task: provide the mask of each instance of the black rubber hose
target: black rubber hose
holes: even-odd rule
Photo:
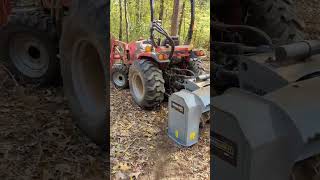
[[[240,30],[248,30],[255,33],[261,37],[266,41],[267,45],[269,45],[273,47],[272,39],[263,31],[257,28],[251,26],[243,25],[233,25],[225,24],[217,22],[214,22],[212,28],[215,29],[223,31],[229,30],[230,31],[238,32]]]
[[[225,49],[223,50],[229,54],[236,54],[253,53],[261,53],[268,52],[272,51],[272,48],[268,46],[257,46],[259,47],[253,46],[247,46],[241,43],[225,42],[213,41],[214,48],[218,47],[220,49]]]
[[[161,26],[154,22],[152,26],[153,26],[151,31],[152,35],[153,40],[152,38],[152,40],[155,45],[153,33],[154,29],[155,30],[166,37],[169,41],[170,47],[171,45],[171,50],[169,56],[168,60],[169,59],[171,59],[173,55],[175,47],[175,44],[173,40],[168,34]],[[154,46],[157,47],[157,45]]]
[[[150,7],[151,17],[151,21],[152,25],[150,29],[150,37],[152,44],[154,47],[158,47],[159,46],[155,43],[154,36],[154,30],[155,30],[166,37],[169,41],[169,43],[171,47],[171,51],[169,55],[169,59],[171,59],[173,55],[175,46],[174,41],[172,39],[164,29],[155,22],[154,17],[154,0],[150,0]]]

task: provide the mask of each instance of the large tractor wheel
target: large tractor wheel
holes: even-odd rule
[[[122,89],[126,89],[129,85],[128,74],[128,67],[126,65],[122,64],[114,64],[112,68],[111,77],[112,81],[116,88]]]
[[[294,0],[215,0],[214,3],[214,18],[227,24],[241,24],[248,25],[256,27],[260,29],[269,35],[272,39],[274,44],[279,45],[285,44],[302,40],[304,39],[304,23],[300,21],[297,15],[294,3]],[[253,38],[253,42],[258,40],[254,39]]]
[[[17,79],[23,80],[24,82],[40,84],[47,84],[55,82],[60,79],[60,73],[59,62],[57,58],[58,50],[58,40],[51,17],[39,11],[31,11],[27,12],[22,12],[11,15],[8,24],[1,31],[2,36],[0,44],[1,55],[9,69],[13,72]]]
[[[303,22],[298,19],[294,4],[294,2],[290,0],[264,0],[266,1],[258,0],[248,0],[248,11],[247,24],[257,27],[265,32],[272,38],[274,43],[279,45],[293,42],[300,41],[304,39],[304,31],[303,33],[304,26]]]
[[[202,60],[198,58],[194,58],[194,59],[190,61],[188,69],[194,72],[196,76],[197,75],[201,75],[206,73],[205,72],[203,65],[203,61]]]
[[[290,180],[318,180],[320,179],[319,164],[320,161],[319,156],[315,156],[317,157],[312,157],[302,161],[298,162],[294,165]]]
[[[109,46],[107,39],[109,25],[107,20],[109,3],[104,0],[73,0],[72,5],[71,13],[64,21],[60,45],[61,61],[61,68],[65,95],[68,99],[73,115],[75,121],[79,128],[86,134],[96,143],[105,149],[108,147],[107,142],[108,129],[107,126],[107,100],[106,102],[108,80],[107,65],[108,64],[106,59]]]
[[[164,95],[165,91],[163,75],[161,70],[151,62],[147,60],[140,60],[135,62],[130,66],[129,73],[129,81],[130,91],[134,101],[141,107],[148,109],[160,104],[164,99]]]

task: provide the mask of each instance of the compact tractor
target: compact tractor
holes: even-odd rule
[[[211,146],[212,178],[224,180],[320,180],[320,163],[319,159],[320,149],[319,135],[320,131],[320,76],[320,40],[304,40],[303,25],[296,15],[293,1],[283,0],[215,0],[211,25],[213,32],[211,43],[214,52],[212,72],[214,97],[211,98],[212,121],[211,126]]]
[[[150,0],[151,17],[150,38],[145,40],[143,39],[127,44],[113,39],[111,43],[110,66],[111,64],[111,78],[114,85],[118,88],[129,88],[134,101],[143,108],[148,109],[152,108],[160,104],[165,98],[169,96],[169,136],[179,143],[188,146],[194,144],[198,138],[198,132],[200,117],[203,113],[209,111],[210,91],[210,75],[204,69],[202,65],[202,59],[205,55],[204,50],[194,50],[191,45],[180,45],[178,36],[171,36],[163,29],[159,20],[155,20],[154,15],[154,1]],[[191,20],[189,29],[189,33],[192,33],[194,22],[195,7],[194,0],[190,0],[191,8]],[[155,38],[159,34],[165,37],[162,41],[160,36],[157,38]],[[185,137],[190,136],[190,132],[192,136],[191,140]]]
[[[21,84],[28,83],[32,83],[38,85],[47,85],[56,84],[62,78],[65,95],[69,102],[75,122],[91,139],[103,148],[108,148],[107,142],[108,128],[106,92],[107,86],[107,68],[108,70],[107,56],[109,48],[108,37],[109,2],[104,0],[36,0],[32,1],[14,0],[2,0],[0,3],[0,56],[1,60],[11,71],[15,77]]]

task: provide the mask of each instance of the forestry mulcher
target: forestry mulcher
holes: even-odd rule
[[[211,100],[212,111],[211,134],[212,175],[213,179],[228,180],[320,180],[320,163],[319,159],[320,149],[320,94],[320,40],[304,40],[303,33],[303,24],[296,17],[293,1],[283,0],[216,0],[214,4],[213,16],[214,20],[211,25],[214,34],[212,44],[214,56],[212,73],[213,77],[213,89],[215,96]]]
[[[109,23],[108,23],[109,11],[109,2],[105,0],[36,0],[32,1],[16,0],[1,0],[0,5],[0,55],[1,63],[5,63],[12,72],[20,84],[29,83],[40,85],[56,84],[62,77],[65,95],[68,99],[75,122],[91,139],[103,148],[108,148],[107,138],[109,134],[107,124],[107,103],[106,99],[107,77],[108,64],[106,59],[109,50],[108,35]]]
[[[191,45],[180,45],[179,38],[170,36],[161,26],[161,21],[155,20],[154,15],[154,1],[150,0],[151,18],[150,39],[136,41],[128,44],[115,40],[111,40],[111,52],[110,59],[112,67],[111,74],[112,81],[117,88],[125,88],[130,87],[130,91],[134,101],[140,106],[146,109],[152,108],[158,105],[164,100],[166,96],[169,96],[169,136],[178,143],[187,146],[189,146],[197,142],[199,135],[199,130],[200,118],[202,114],[209,111],[210,93],[210,75],[206,72],[202,66],[202,57],[205,55],[203,50],[194,50]],[[190,36],[192,36],[195,14],[194,0],[190,0],[191,6],[191,20],[189,30]],[[161,40],[161,35],[166,38]],[[157,38],[155,37],[160,34]]]

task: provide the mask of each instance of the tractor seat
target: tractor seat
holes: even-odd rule
[[[170,36],[174,42],[175,46],[178,46],[180,44],[179,40],[179,36]],[[166,39],[162,42],[161,46],[166,46],[164,45],[169,44],[169,40],[167,39]]]
[[[114,57],[114,59],[121,59],[121,56],[119,54],[115,54]]]

